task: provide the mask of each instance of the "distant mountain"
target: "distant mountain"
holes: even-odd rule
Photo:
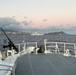
[[[47,33],[44,35],[67,35],[65,32],[61,31],[59,32],[53,32]]]

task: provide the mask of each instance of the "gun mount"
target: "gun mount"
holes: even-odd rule
[[[14,44],[10,39],[2,28],[1,29],[7,38],[9,42],[8,41],[8,46],[3,46],[5,49],[5,47],[9,47],[10,51],[11,50],[13,46],[13,50],[14,48],[17,53],[19,52],[15,45]]]

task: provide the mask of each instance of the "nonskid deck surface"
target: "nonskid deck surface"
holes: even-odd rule
[[[24,55],[17,59],[19,60],[17,60],[18,64],[16,70],[16,75],[76,75],[76,58],[72,57],[66,57],[62,55],[56,54],[46,54],[48,55],[42,54],[37,54],[39,55],[31,54],[28,54]]]

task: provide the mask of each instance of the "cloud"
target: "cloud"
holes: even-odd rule
[[[15,18],[15,16],[12,16],[12,18]]]
[[[21,22],[17,21],[15,18],[11,17],[1,17],[0,20],[0,27],[5,28],[3,29],[10,30],[21,31],[23,31],[27,30],[25,31],[36,32],[34,31],[39,32],[44,32],[42,33],[52,32],[63,31],[67,33],[74,34],[76,34],[76,25],[74,24],[58,25],[50,25],[45,28],[39,28],[31,26],[33,25],[33,23],[30,19],[29,21],[25,20]],[[46,19],[44,19],[44,22],[48,20]]]
[[[27,19],[26,15],[24,18],[25,19]]]
[[[47,21],[49,19],[43,19],[43,22]]]
[[[34,32],[49,33],[52,32],[57,32],[62,31],[69,34],[76,34],[76,26],[66,26],[62,25],[56,26],[51,25],[53,26],[49,26],[45,28],[28,28],[29,31]],[[69,25],[70,25],[70,24],[69,23]]]
[[[51,32],[56,32],[63,31],[69,34],[76,34],[76,26],[70,25],[70,24],[67,26],[63,25],[55,26],[48,26],[48,27],[41,30],[41,31],[46,33]]]
[[[5,28],[3,29],[10,30],[20,31],[27,30],[25,28],[29,26],[31,23],[32,25],[32,23],[31,19],[30,21],[27,21],[25,20],[21,22],[16,20],[14,17],[1,17],[0,20],[0,27]]]
[[[26,20],[22,21],[22,25],[23,24],[26,26],[31,24],[33,22],[31,21],[24,21]]]
[[[7,17],[3,17],[1,18],[0,19],[0,27],[3,27],[11,25],[19,25],[21,23],[17,21],[13,18]]]

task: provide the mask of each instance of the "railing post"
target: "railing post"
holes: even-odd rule
[[[65,42],[64,45],[64,55],[66,51],[65,50]]]
[[[25,47],[26,43],[24,43],[24,52],[26,47],[26,45]]]
[[[55,52],[57,53],[57,42],[54,44],[56,44],[56,48]]]
[[[74,52],[76,58],[76,45],[74,43]]]
[[[36,49],[37,47],[37,41],[36,43]]]
[[[37,43],[36,41],[36,56],[37,54],[37,50],[38,52],[37,48],[38,50]]]
[[[18,44],[19,46],[19,57],[21,55],[20,50],[20,44]]]
[[[47,39],[44,39],[44,45],[45,51],[44,51],[46,54],[46,47]]]

